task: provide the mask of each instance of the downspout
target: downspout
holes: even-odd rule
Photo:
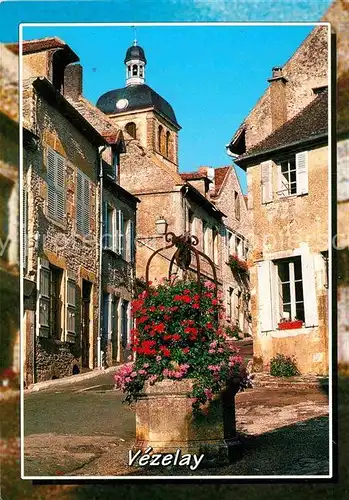
[[[98,148],[99,168],[100,205],[99,208],[99,286],[98,309],[98,323],[97,346],[97,368],[102,369],[101,345],[102,329],[101,315],[102,307],[102,268],[103,246],[103,174],[102,153],[106,150],[107,146],[106,145]],[[98,211],[98,205],[97,208]]]

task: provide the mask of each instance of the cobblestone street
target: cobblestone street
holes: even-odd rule
[[[25,473],[29,476],[58,476],[62,475],[83,476],[154,475],[172,475],[187,474],[187,470],[163,469],[150,470],[128,467],[128,451],[132,446],[135,435],[135,423],[133,410],[126,404],[122,403],[123,395],[113,389],[112,373],[104,373],[94,378],[61,386],[57,385],[39,392],[28,392],[25,397]],[[237,425],[244,447],[243,459],[224,468],[196,471],[199,475],[328,475],[328,407],[327,396],[322,390],[313,388],[303,389],[257,387],[236,396]]]

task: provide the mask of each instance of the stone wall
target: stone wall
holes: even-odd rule
[[[270,358],[279,352],[288,355],[295,355],[301,372],[327,373],[328,365],[328,310],[326,266],[320,252],[327,251],[329,243],[328,223],[328,147],[319,147],[308,152],[309,184],[309,194],[302,196],[288,197],[277,199],[277,187],[275,178],[273,203],[261,204],[261,165],[250,166],[247,171],[249,192],[248,201],[252,233],[252,252],[251,257],[254,261],[283,258],[298,255],[302,246],[308,246],[309,252],[315,256],[315,273],[319,327],[312,329],[308,328],[306,333],[294,335],[290,330],[287,335],[274,332],[266,334],[260,332],[260,320],[257,271],[256,264],[251,270],[251,312],[253,320],[252,326],[254,338],[254,357],[263,359],[264,368],[267,369]],[[305,294],[307,285],[305,282]]]
[[[76,310],[76,333],[69,350],[65,344],[66,337],[64,327],[57,342],[43,340],[45,349],[37,350],[35,355],[40,355],[40,362],[36,363],[36,376],[38,381],[49,377],[48,365],[53,363],[52,368],[56,376],[70,374],[73,361],[80,367],[81,320],[80,316],[83,279],[92,283],[92,304],[90,310],[91,318],[98,318],[99,304],[98,300],[99,288],[98,264],[99,260],[99,232],[98,217],[99,197],[97,179],[98,158],[97,147],[92,145],[61,113],[50,105],[34,91],[29,79],[24,86],[24,111],[28,127],[39,136],[39,145],[37,151],[27,151],[25,169],[25,182],[28,194],[28,262],[26,277],[36,282],[39,257],[48,260],[50,264],[63,270],[63,281],[68,273],[75,279],[77,291]],[[64,157],[66,161],[66,218],[62,221],[57,221],[48,216],[47,207],[46,153],[49,146]],[[87,238],[79,234],[76,227],[76,186],[77,168],[90,178],[90,233]],[[89,337],[89,367],[93,369],[97,361],[96,342],[98,321],[91,321]],[[74,350],[74,361],[70,350]],[[47,363],[42,361],[46,355]],[[39,343],[43,339],[38,338]]]
[[[317,26],[309,35],[283,67],[282,70],[283,76],[288,80],[285,86],[286,104],[286,119],[289,120],[293,117],[316,97],[312,89],[319,86],[328,85],[328,26]],[[272,132],[271,101],[271,91],[269,86],[263,95],[253,108],[244,121],[246,129],[246,146],[247,150],[264,139]]]

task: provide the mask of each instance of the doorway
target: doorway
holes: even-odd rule
[[[90,313],[91,295],[92,283],[89,282],[83,279],[82,288],[82,322],[81,345],[81,358],[82,368],[90,368],[90,328],[91,320]]]
[[[130,354],[130,351],[128,347],[129,337],[129,310],[128,312],[129,306],[129,302],[125,300],[122,300],[121,309],[121,361],[125,362]]]

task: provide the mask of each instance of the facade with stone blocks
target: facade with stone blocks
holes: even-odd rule
[[[24,366],[26,384],[69,375],[123,361],[126,355],[126,348],[130,338],[131,322],[129,305],[133,292],[135,257],[134,246],[137,199],[118,185],[118,171],[119,155],[124,147],[123,137],[111,126],[107,132],[89,123],[89,113],[100,112],[81,97],[83,111],[79,105],[71,75],[75,73],[78,79],[80,72],[77,64],[73,69],[68,65],[79,60],[62,40],[54,39],[28,41],[24,46],[24,64],[30,64],[33,76],[23,82],[23,176],[23,205],[24,303],[25,311],[23,334],[25,339]]]
[[[228,148],[230,154],[235,156],[235,162],[247,171],[248,195],[248,210],[250,217],[252,239],[251,266],[251,306],[255,369],[268,369],[271,358],[279,353],[289,356],[295,356],[300,373],[326,374],[328,370],[329,335],[328,312],[328,298],[329,212],[328,107],[327,84],[327,26],[320,26],[315,28],[283,68],[274,67],[269,87],[234,136]]]

